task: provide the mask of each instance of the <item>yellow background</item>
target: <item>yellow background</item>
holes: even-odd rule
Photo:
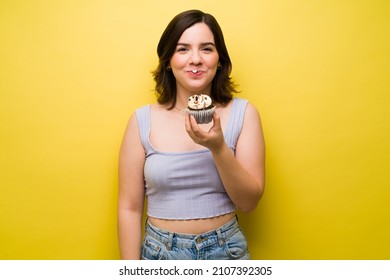
[[[261,112],[267,146],[267,179],[265,195],[256,211],[248,215],[240,214],[240,221],[247,235],[252,255],[254,259],[390,259],[390,179],[389,175],[390,111],[390,35],[390,1],[288,0],[193,1],[183,1],[67,0],[57,1],[2,0],[0,7],[0,259],[115,259],[119,257],[116,233],[117,155],[127,120],[135,108],[154,101],[152,71],[157,63],[156,46],[162,32],[171,18],[183,10],[198,8],[214,15],[222,26],[233,63],[233,78],[240,85],[241,97],[249,99]]]

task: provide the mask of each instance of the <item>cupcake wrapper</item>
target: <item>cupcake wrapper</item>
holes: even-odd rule
[[[201,110],[197,111],[187,109],[187,112],[194,117],[198,124],[203,124],[211,122],[213,118],[213,114],[215,110],[215,107],[205,110]]]

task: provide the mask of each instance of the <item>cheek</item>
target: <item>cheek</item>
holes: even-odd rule
[[[175,55],[171,57],[170,64],[172,68],[182,67],[185,62],[185,61],[184,57],[179,56]]]
[[[209,57],[209,59],[207,60],[209,67],[213,68],[217,68],[219,60],[219,56],[217,55],[215,56]]]

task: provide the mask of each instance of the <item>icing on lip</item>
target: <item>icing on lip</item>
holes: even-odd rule
[[[199,74],[204,72],[202,71],[197,69],[193,69],[188,71],[186,71],[192,74]]]
[[[189,78],[194,79],[199,79],[203,77],[205,73],[204,71],[196,69],[192,69],[187,71],[187,75],[189,75]]]

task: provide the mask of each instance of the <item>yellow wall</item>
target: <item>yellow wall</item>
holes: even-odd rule
[[[390,259],[390,188],[389,168],[390,38],[389,1],[284,0],[260,1],[255,0],[227,1],[168,1],[72,0],[52,1],[2,0],[0,6],[0,259],[115,259],[119,257],[116,236],[117,155],[122,135],[128,118],[135,108],[154,100],[151,72],[157,63],[155,49],[160,36],[168,21],[179,12],[191,8],[198,8],[214,14],[222,26],[234,65],[233,78],[240,84],[241,96],[251,100],[261,111],[267,145],[267,185],[265,195],[256,212],[239,217],[248,237],[252,254],[255,259]]]

